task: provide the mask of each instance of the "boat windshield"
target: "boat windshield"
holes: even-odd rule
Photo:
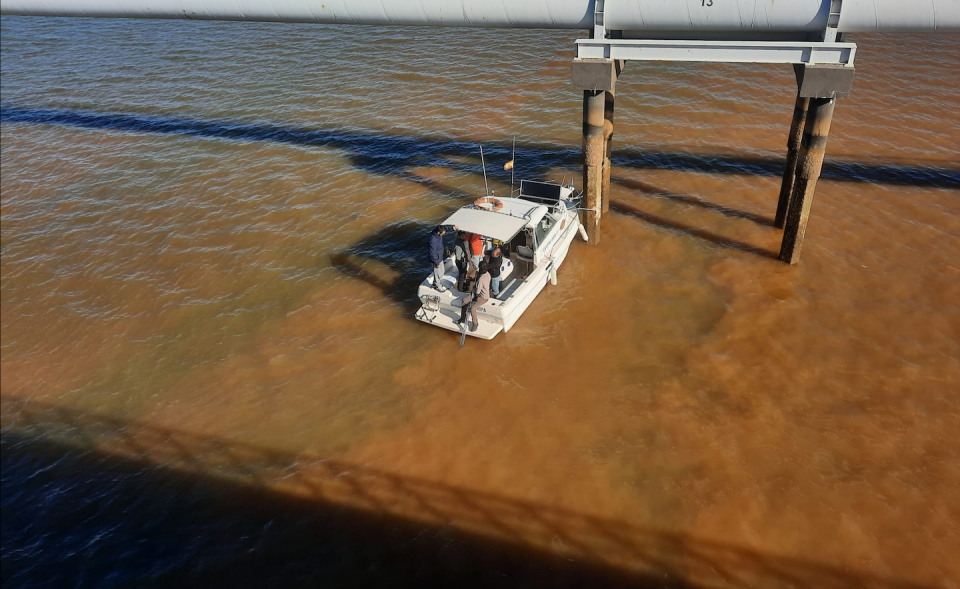
[[[538,245],[544,242],[549,232],[555,223],[555,221],[551,215],[548,214],[543,216],[543,217],[537,225],[535,231],[536,242]]]

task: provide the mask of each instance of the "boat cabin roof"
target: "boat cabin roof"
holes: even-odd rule
[[[548,211],[547,207],[539,204],[514,198],[497,198],[503,203],[503,207],[498,211],[492,211],[469,206],[457,210],[442,223],[446,225],[456,225],[460,230],[481,235],[485,237],[505,242],[509,241],[526,226],[535,226]]]

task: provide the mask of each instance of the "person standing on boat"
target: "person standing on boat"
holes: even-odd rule
[[[500,246],[496,246],[491,253],[488,262],[488,270],[490,275],[491,281],[490,283],[492,298],[497,299],[500,293],[500,275],[503,262],[501,250]]]
[[[434,281],[433,288],[441,292],[447,291],[442,284],[442,279],[444,276],[444,250],[443,237],[447,230],[458,230],[458,226],[444,225],[438,225],[435,230],[431,232],[428,241],[428,253],[429,259],[433,268]]]
[[[483,240],[480,235],[473,233],[467,233],[467,241],[469,242],[471,258],[471,263],[475,270],[479,271],[479,265],[483,256]]]
[[[470,248],[469,244],[465,239],[465,232],[458,230],[455,248],[455,260],[458,271],[457,289],[461,292],[468,292],[465,290],[469,264],[470,266]]]
[[[466,320],[467,313],[470,312],[472,323],[470,329],[471,332],[475,332],[478,327],[478,320],[476,308],[484,304],[489,301],[490,291],[490,284],[491,278],[488,269],[488,265],[486,261],[480,261],[478,275],[476,280],[472,297],[461,306],[461,317],[457,324],[463,324]]]

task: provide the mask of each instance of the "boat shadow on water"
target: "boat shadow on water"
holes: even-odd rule
[[[405,315],[414,320],[413,315],[421,304],[417,296],[417,288],[430,271],[426,258],[426,242],[430,231],[435,225],[412,221],[405,221],[389,225],[371,233],[345,250],[330,255],[330,264],[345,276],[358,279],[380,290],[382,294],[401,306]]]
[[[563,587],[712,588],[778,587],[836,589],[843,587],[918,589],[916,585],[807,561],[764,554],[671,531],[648,529],[545,505],[301,453],[292,454],[232,441],[5,396],[0,399],[2,422],[2,586],[139,587]]]

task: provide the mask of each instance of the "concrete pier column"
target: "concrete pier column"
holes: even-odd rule
[[[610,59],[587,59],[575,58],[572,65],[571,76],[574,87],[583,91],[583,120],[582,141],[583,187],[584,197],[581,205],[583,209],[581,220],[587,233],[589,243],[596,244],[600,242],[600,220],[603,212],[608,210],[609,179],[610,161],[609,141],[604,140],[612,136],[613,97],[617,79],[623,68],[623,62]],[[609,109],[609,119],[605,118]]]
[[[798,262],[818,178],[820,174],[835,104],[835,98],[811,98],[804,126],[796,170],[796,177],[785,220],[785,226],[779,258],[783,262],[794,264]]]
[[[787,155],[782,180],[775,220],[775,227],[783,229],[793,190],[796,175],[797,163],[800,151],[800,146],[810,98],[798,96],[796,100],[787,145]]]
[[[783,262],[794,264],[798,262],[815,191],[821,170],[836,99],[849,96],[856,69],[847,65],[795,64],[794,69],[798,86],[797,100],[793,123],[797,126],[798,112],[802,107],[802,100],[807,99],[807,110],[792,180],[787,177],[791,174],[789,156],[782,185],[776,223],[780,227],[782,215],[784,230],[779,258]],[[792,125],[789,142],[793,142],[796,130]]]
[[[611,167],[612,141],[614,129],[613,120],[614,116],[615,96],[615,91],[605,91],[604,118],[604,155],[602,173],[602,186],[601,193],[602,205],[601,209],[603,213],[609,212],[610,200]]]
[[[586,230],[589,242],[596,245],[600,240],[600,229],[599,225],[602,211],[602,200],[604,149],[604,103],[606,91],[601,90],[583,90],[583,119],[582,142],[583,180],[584,200],[583,205],[585,209],[582,221]]]

